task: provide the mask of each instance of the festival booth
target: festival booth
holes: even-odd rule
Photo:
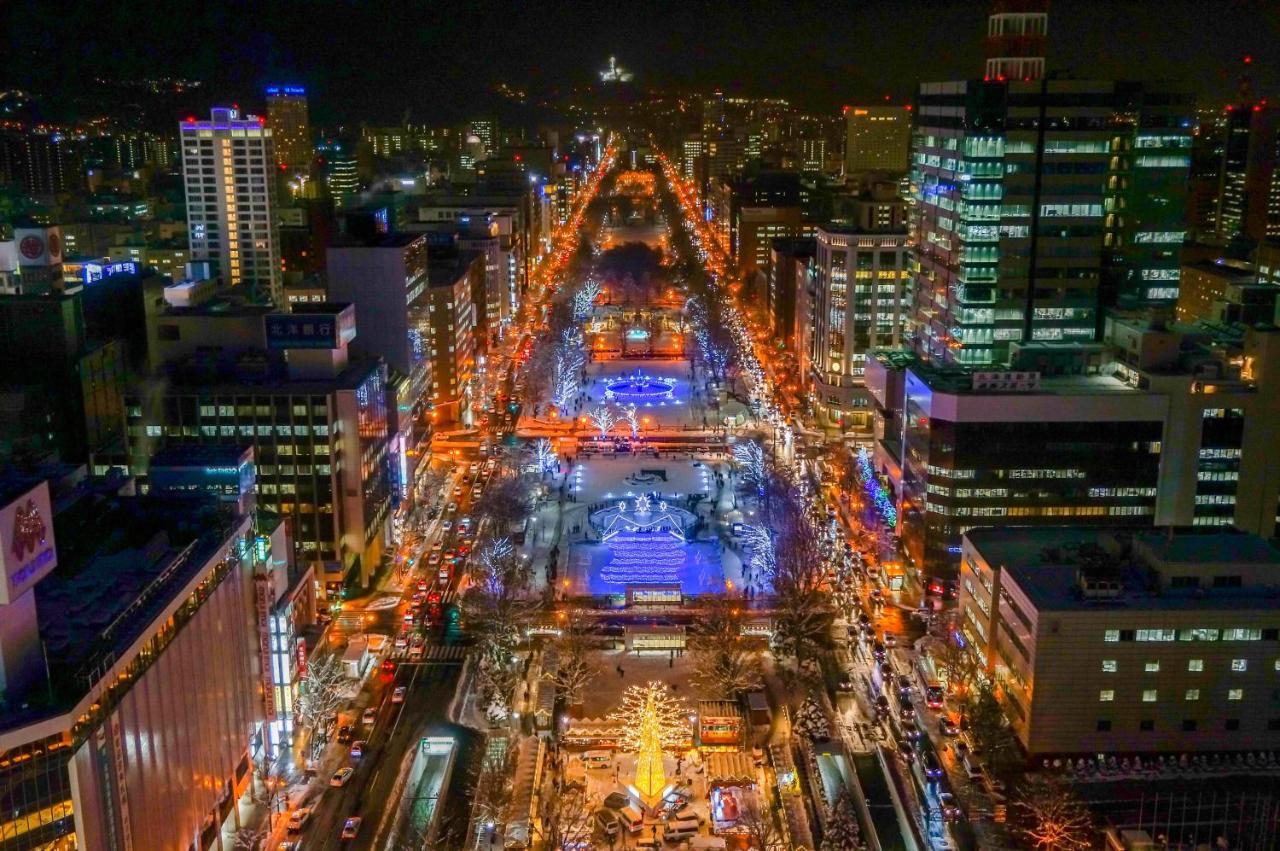
[[[624,627],[625,648],[627,652],[644,653],[670,653],[674,651],[684,651],[687,642],[685,629],[683,625],[629,624]]]
[[[731,701],[702,700],[697,703],[699,746],[705,751],[714,751],[723,750],[738,751],[742,746],[743,717],[739,705]]]
[[[712,752],[705,755],[705,761],[711,808],[712,829],[715,834],[734,834],[744,832],[745,828],[738,824],[745,812],[765,806],[761,800],[757,780],[757,772],[750,755],[742,752]]]
[[[575,750],[604,749],[616,749],[621,735],[621,721],[605,718],[573,718],[567,715],[561,715],[562,728],[558,738],[561,745],[567,749]]]

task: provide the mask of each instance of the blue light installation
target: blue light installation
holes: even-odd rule
[[[897,526],[897,511],[892,499],[884,488],[874,470],[869,453],[866,448],[860,448],[857,457],[857,471],[867,493],[872,500],[879,514],[889,526]]]

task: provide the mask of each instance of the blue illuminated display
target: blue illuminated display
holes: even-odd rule
[[[85,263],[83,267],[83,279],[86,284],[97,282],[103,279],[123,274],[133,275],[138,273],[138,264],[133,261],[120,261],[105,264],[93,263]]]
[[[267,95],[274,96],[283,94],[286,95],[305,96],[306,92],[305,88],[300,86],[268,86],[266,90]]]

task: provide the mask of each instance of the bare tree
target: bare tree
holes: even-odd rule
[[[537,598],[529,592],[529,570],[520,553],[516,552],[507,539],[501,538],[487,543],[471,561],[469,575],[471,582],[462,598],[462,608],[476,638],[479,662],[477,670],[478,682],[488,716],[495,721],[505,718],[510,711],[519,676],[514,665],[516,649],[538,605]]]
[[[324,734],[333,721],[337,711],[345,700],[343,694],[346,684],[346,679],[341,662],[336,656],[308,659],[307,671],[299,683],[298,722],[310,732],[309,749],[309,759],[318,759],[327,740]]]
[[[525,476],[504,477],[490,483],[473,506],[474,513],[481,518],[487,518],[493,527],[497,536],[506,535],[511,524],[525,519],[531,512],[530,499],[531,483]]]
[[[589,843],[593,829],[593,814],[598,802],[583,790],[576,787],[563,787],[555,794],[543,796],[541,812],[536,831],[540,846],[547,851],[578,851]]]
[[[269,834],[267,826],[263,824],[255,827],[242,827],[236,830],[233,836],[233,846],[242,851],[261,851]]]
[[[512,797],[512,776],[515,766],[515,749],[508,747],[501,757],[492,753],[486,756],[480,766],[472,793],[472,817],[476,824],[490,824],[499,827],[505,826]]]
[[[566,705],[571,706],[579,704],[584,689],[599,677],[601,669],[596,660],[597,655],[588,638],[579,629],[580,624],[571,621],[554,645],[558,653],[558,666],[553,675],[548,675],[547,679],[554,683],[563,697]]]
[[[989,682],[981,682],[971,693],[971,697],[967,704],[967,712],[970,729],[977,749],[983,753],[988,763],[993,769],[998,770],[1014,760],[1018,746],[1016,738],[1009,726],[1003,709],[996,695],[994,685]]]
[[[847,789],[842,789],[835,801],[831,804],[819,851],[850,851],[866,846],[861,840],[859,824]]]
[[[776,600],[773,645],[779,655],[796,660],[797,664],[814,659],[828,640],[828,630],[832,617],[829,596],[824,589],[826,578],[825,559],[819,534],[808,515],[803,495],[797,486],[775,469],[766,475],[763,504],[766,525],[773,531],[776,564],[772,582]]]
[[[702,617],[695,625],[695,630],[688,640],[694,666],[692,680],[701,690],[713,696],[732,698],[743,692],[760,688],[763,683],[760,647],[741,633],[744,617],[741,599],[713,595],[702,607]]]
[[[746,799],[740,809],[736,825],[745,833],[749,848],[753,851],[780,851],[785,847],[783,835],[774,813],[766,800],[761,799],[768,795],[767,787],[761,787],[757,794]]]
[[[953,692],[962,700],[967,700],[970,689],[977,681],[980,670],[978,660],[969,648],[961,647],[948,631],[942,638],[931,645],[939,669],[946,678],[949,690]]]
[[[1017,830],[1033,847],[1047,851],[1072,851],[1091,848],[1095,832],[1091,815],[1088,809],[1074,794],[1068,785],[1058,778],[1045,778],[1026,782],[1014,805],[1019,814]]]

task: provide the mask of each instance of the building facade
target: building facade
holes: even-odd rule
[[[280,256],[275,212],[277,204],[275,169],[276,157],[272,129],[252,115],[242,119],[235,108],[215,108],[209,121],[186,120],[179,125],[190,245],[192,259],[217,261],[219,274],[231,287],[242,287],[258,301],[284,304],[281,283]]]
[[[276,167],[290,178],[309,175],[314,155],[310,132],[308,105],[305,88],[297,86],[269,86],[266,90],[267,112],[267,125],[272,131]]]
[[[883,171],[902,174],[908,170],[912,115],[910,107],[883,105],[867,106],[851,106],[843,108],[846,121],[845,156],[845,171],[847,175],[870,171]]]
[[[1277,601],[1270,592],[1280,561],[1280,551],[1257,536],[1223,533],[1208,535],[1046,528],[1042,529],[975,529],[965,535],[962,551],[960,628],[969,647],[998,684],[1009,723],[1032,761],[1051,755],[1224,752],[1268,749],[1280,744],[1280,712],[1273,697],[1279,639]]]

